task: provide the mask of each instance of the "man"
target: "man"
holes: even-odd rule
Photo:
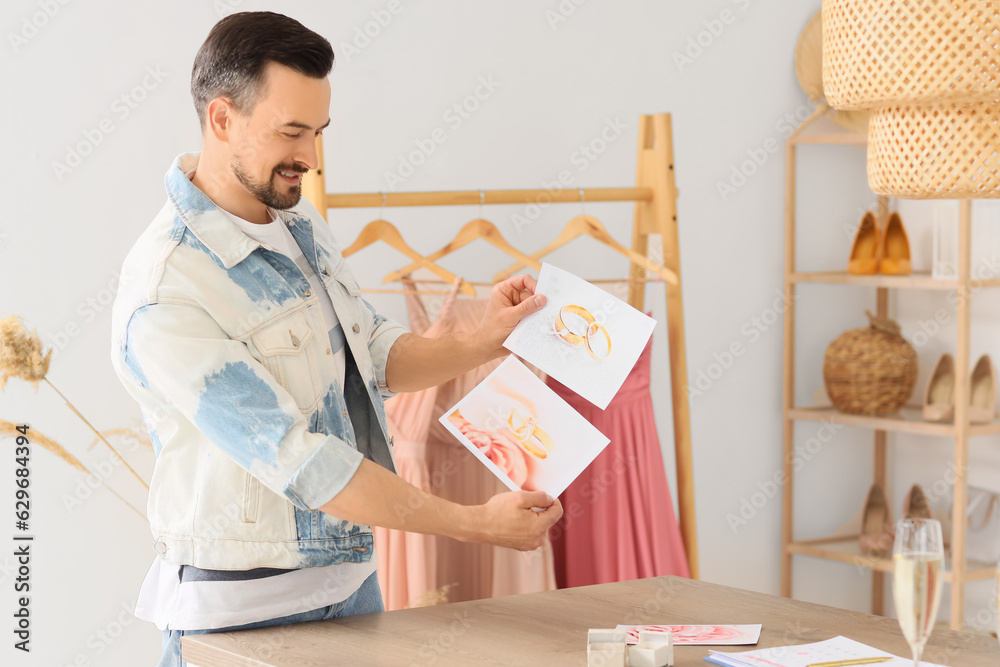
[[[480,506],[460,506],[417,489],[396,476],[382,398],[435,385],[506,353],[500,344],[520,319],[544,305],[531,277],[518,276],[496,286],[478,330],[425,340],[375,312],[363,298],[323,218],[301,195],[301,174],[316,167],[315,137],[329,124],[331,48],[327,40],[287,17],[267,12],[234,13],[216,24],[198,53],[192,73],[192,93],[204,135],[201,153],[179,155],[166,174],[167,203],[127,255],[113,312],[112,360],[119,378],[141,407],[153,441],[156,463],[149,490],[148,515],[157,555],[142,586],[135,614],[164,630],[162,665],[179,665],[181,635],[289,623],[383,610],[370,524],[528,550],[539,547],[563,508],[543,492],[502,493]]]

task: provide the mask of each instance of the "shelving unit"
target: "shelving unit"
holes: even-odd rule
[[[948,290],[954,290],[958,288],[959,284],[957,280],[938,279],[932,278],[929,273],[916,272],[909,276],[855,275],[837,271],[820,271],[818,272],[802,272],[791,274],[788,279],[793,283],[803,283],[814,282],[838,284],[852,284],[877,287],[904,289]],[[988,287],[1000,287],[1000,277],[990,279],[973,279],[968,282],[972,289]]]
[[[791,597],[793,556],[805,555],[872,569],[872,614],[884,614],[884,573],[892,571],[892,556],[876,557],[861,550],[856,536],[836,536],[796,541],[794,529],[794,434],[796,421],[809,420],[871,428],[874,432],[874,453],[873,480],[885,488],[887,432],[893,432],[954,438],[955,469],[953,530],[950,553],[946,555],[945,581],[951,582],[951,628],[962,629],[965,582],[990,579],[996,576],[995,564],[965,561],[965,510],[967,499],[967,446],[969,437],[1000,434],[1000,419],[986,424],[968,423],[970,300],[971,289],[1000,287],[1000,279],[972,280],[970,276],[971,233],[971,200],[960,201],[958,278],[949,280],[937,279],[924,272],[905,276],[859,276],[840,271],[799,272],[796,266],[796,162],[798,146],[820,144],[865,147],[868,135],[845,131],[834,124],[822,106],[789,137],[786,143],[786,183],[785,288],[783,399],[783,463],[782,596]],[[869,416],[841,413],[831,406],[801,406],[795,404],[795,303],[797,286],[808,282],[875,287],[875,312],[884,318],[888,313],[890,289],[953,290],[965,297],[957,299],[956,310],[957,327],[955,395],[956,415],[954,423],[934,423],[922,421],[920,406],[906,406],[893,415]],[[882,226],[889,212],[888,197],[878,196],[878,222]]]

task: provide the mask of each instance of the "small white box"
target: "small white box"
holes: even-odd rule
[[[627,632],[624,630],[610,629],[588,629],[588,644],[595,643],[605,643],[616,642],[625,643],[627,639]]]
[[[640,631],[639,636],[639,643],[629,647],[629,667],[673,667],[674,663],[672,633],[668,632]]]
[[[627,635],[624,630],[606,629],[589,629],[588,634],[588,649],[587,653],[588,667],[626,667],[626,641]]]
[[[641,630],[638,634],[639,642],[662,643],[666,643],[673,647],[673,635],[671,631],[667,630]]]
[[[588,667],[626,667],[626,645],[624,641],[620,643],[616,642],[597,642],[589,643],[587,653]]]

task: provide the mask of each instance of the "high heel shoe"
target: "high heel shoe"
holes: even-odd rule
[[[932,518],[930,506],[922,489],[918,484],[914,484],[905,497],[903,507],[902,519],[928,519]]]
[[[875,483],[870,488],[866,499],[863,513],[861,533],[859,537],[859,543],[862,550],[876,554],[882,554],[892,549],[895,536],[892,526],[891,512],[883,490],[879,484]]]
[[[945,422],[954,420],[954,412],[955,400],[954,396],[955,382],[955,369],[953,356],[946,353],[941,355],[934,368],[925,390],[922,412],[923,419],[932,422]]]
[[[875,216],[873,212],[867,211],[861,220],[855,234],[847,267],[847,273],[852,274],[867,275],[876,274],[879,269],[880,238]]]
[[[992,421],[994,417],[997,392],[997,375],[989,355],[982,355],[977,362],[970,377],[970,392],[969,421],[973,423],[987,423]]]
[[[898,212],[891,212],[881,236],[880,273],[890,275],[909,275],[911,271],[911,260],[909,240],[901,218]]]

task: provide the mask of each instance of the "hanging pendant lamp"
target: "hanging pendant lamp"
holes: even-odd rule
[[[823,80],[827,102],[839,109],[869,109],[872,113],[869,129],[868,165],[869,185],[878,194],[910,198],[1000,198],[1000,3],[987,0],[823,0]]]

